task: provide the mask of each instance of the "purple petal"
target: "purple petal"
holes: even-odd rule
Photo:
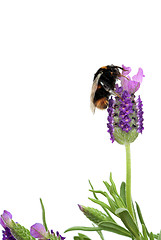
[[[131,128],[129,124],[127,122],[127,125],[126,123],[122,129],[123,131],[128,132],[132,129]]]
[[[2,240],[16,240],[11,233],[10,229],[7,227],[6,227],[4,231],[2,230],[3,237]]]
[[[132,77],[132,80],[137,82],[142,83],[143,77],[145,77],[144,73],[143,75],[143,70],[144,69],[140,68],[138,69],[138,73]]]
[[[122,70],[122,75],[126,76],[127,75],[131,72],[131,67],[127,67],[123,65],[122,64],[123,72]]]
[[[33,225],[32,225],[30,229],[30,234],[35,238],[37,238],[46,239],[47,235],[48,235],[45,228],[42,224],[38,223],[37,223]]]
[[[0,223],[5,229],[7,224],[8,225],[9,225],[11,221],[12,217],[12,214],[6,210],[4,210],[4,211],[0,218]]]
[[[131,70],[131,68],[128,68],[123,65],[121,66],[126,70],[128,71],[122,71],[122,76],[120,77],[121,83],[122,86],[124,90],[128,91],[130,94],[135,93],[140,87],[141,82],[142,84],[143,77],[145,77],[145,74],[144,76],[142,68],[139,68],[137,74],[132,77],[132,80],[128,74]]]
[[[66,239],[64,238],[66,237],[62,237],[58,231],[56,232],[57,236],[58,237],[62,240]]]
[[[127,78],[121,77],[121,86],[124,88],[122,89],[128,91],[129,89],[129,83],[131,80],[130,76],[128,74]],[[128,77],[129,80],[127,80]]]
[[[131,94],[136,92],[140,87],[140,82],[128,80],[124,78],[125,79],[121,80],[121,83],[123,87],[123,89],[127,91]]]
[[[140,87],[140,82],[132,81],[129,83],[129,93],[131,94],[136,92]]]
[[[83,205],[82,207],[79,203],[78,205],[79,209],[83,212]]]

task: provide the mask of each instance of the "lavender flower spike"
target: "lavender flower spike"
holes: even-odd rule
[[[108,112],[108,121],[107,125],[108,131],[110,135],[110,139],[112,143],[116,140],[119,144],[128,144],[133,142],[137,138],[139,133],[142,133],[144,128],[143,125],[143,104],[140,97],[140,95],[136,101],[134,93],[139,89],[141,83],[144,76],[143,71],[140,67],[138,73],[132,77],[132,81],[128,74],[131,72],[131,68],[123,66],[123,70],[121,78],[120,76],[121,82],[121,87],[117,83],[115,86],[116,97],[109,99],[109,106],[107,110]]]

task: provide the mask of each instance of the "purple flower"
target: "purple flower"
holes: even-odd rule
[[[56,234],[59,239],[60,237],[60,240],[64,240],[65,238],[66,237],[62,237],[57,230]]]
[[[47,232],[45,228],[42,224],[38,223],[35,223],[37,224],[32,225],[30,229],[30,232],[31,236],[35,237],[33,238],[38,238],[40,240],[45,240],[50,239],[50,237],[51,235],[55,237],[54,239],[64,240],[65,238],[66,237],[62,237],[57,230],[56,234],[52,231],[54,230],[51,230],[51,234],[48,230]]]
[[[10,225],[12,217],[11,213],[6,210],[4,210],[4,211],[0,218],[0,224],[5,228],[8,226],[6,225]]]
[[[126,67],[123,65],[122,64],[123,71],[122,69],[122,74],[120,78],[121,82],[121,84],[124,90],[129,91],[127,92],[131,94],[134,93],[140,88],[140,84],[142,83],[143,77],[145,77],[145,74],[144,76],[142,68],[140,68],[138,69],[138,73],[132,77],[132,80],[131,78],[128,74],[131,72],[131,68],[130,67]]]
[[[11,233],[9,228],[7,227],[6,226],[5,230],[2,230],[3,236],[2,240],[16,240]]]
[[[124,123],[124,125],[122,129],[123,131],[128,132],[132,129],[130,126],[130,124]]]
[[[2,231],[3,236],[2,240],[16,240],[11,233],[10,228],[9,228],[12,223],[12,217],[11,213],[5,210],[4,211],[0,218],[0,223],[5,230]]]
[[[35,238],[44,239],[48,239],[49,235],[45,228],[42,224],[38,223],[35,223],[35,224],[31,226],[30,230],[30,234]]]

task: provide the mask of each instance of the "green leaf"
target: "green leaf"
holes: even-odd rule
[[[69,229],[65,230],[65,233],[71,231],[79,230],[78,231],[80,230],[83,231],[99,231],[103,229],[100,227],[90,227],[78,226],[74,226],[76,227],[67,228]]]
[[[92,200],[91,201],[98,204],[104,208],[106,208],[110,211],[113,212],[110,206],[109,206],[105,203],[97,199],[88,198],[90,199],[88,200]]]
[[[145,226],[145,229],[149,237],[149,233],[145,224],[141,211],[139,206],[137,202],[134,203],[136,203],[136,207],[139,219],[141,224]]]
[[[80,233],[79,233],[78,232],[78,236],[74,236],[74,240],[92,240],[85,235]]]
[[[110,192],[110,187],[111,189],[110,183],[109,185],[107,181],[103,181],[103,182],[105,185],[108,191]]]
[[[154,240],[154,236],[152,232],[151,232],[149,236],[150,238],[150,240]]]
[[[91,187],[91,188],[93,191],[93,196],[96,198],[94,199],[98,199],[94,191],[93,185],[92,184],[90,180],[89,179],[89,183]]]
[[[108,193],[100,190],[90,190],[90,191],[95,193],[99,193],[106,197],[111,207],[112,212],[114,213],[116,211],[117,207],[117,205],[109,195]]]
[[[158,240],[161,240],[161,230],[158,236]]]
[[[105,240],[104,239],[103,235],[101,231],[97,231],[97,232],[99,235],[101,239],[101,240]]]
[[[48,230],[46,222],[45,214],[45,210],[41,197],[40,200],[42,210],[42,214],[43,224],[47,232],[47,230]]]
[[[110,181],[112,185],[112,189],[117,196],[119,196],[119,194],[118,194],[116,186],[112,178],[112,173],[110,171]]]
[[[126,207],[126,186],[125,182],[122,182],[120,188],[120,196],[124,202],[124,203]]]
[[[111,216],[108,210],[106,209],[109,209],[109,206],[103,202],[99,201],[98,198],[95,193],[96,192],[93,192],[93,196],[94,196],[96,200],[98,200],[100,203],[97,202],[103,209],[106,213],[112,220],[113,221],[115,222]],[[90,185],[92,190],[94,191],[94,190],[93,186],[90,181],[89,179],[89,183]],[[92,201],[92,200],[90,197],[89,199]],[[103,204],[100,204],[101,203]]]
[[[107,182],[103,182],[110,193],[115,201],[117,208],[122,208],[126,207],[126,206],[123,200],[120,196],[117,191],[116,186],[112,178],[112,173],[110,173],[110,177],[111,187]]]
[[[148,240],[148,237],[146,229],[144,224],[142,224],[142,230],[144,238],[144,240]]]
[[[131,235],[129,231],[128,231],[124,228],[115,223],[106,221],[104,221],[98,224],[99,228],[100,227],[104,230],[116,233],[117,234],[129,237],[131,237]]]
[[[120,209],[117,209],[115,213],[119,216],[124,224],[127,228],[132,234],[136,239],[140,239],[140,235],[139,230],[136,224],[130,214],[127,209],[123,208],[118,208]]]

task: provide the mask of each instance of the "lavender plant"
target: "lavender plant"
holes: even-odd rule
[[[67,229],[66,232],[75,230],[88,231],[96,231],[102,240],[104,240],[103,231],[109,231],[132,239],[141,240],[148,240],[161,239],[161,233],[155,234],[148,230],[145,223],[139,206],[137,202],[133,203],[131,195],[131,167],[130,144],[135,141],[139,134],[142,134],[144,129],[143,124],[143,104],[140,96],[136,97],[136,93],[139,89],[144,76],[143,71],[140,67],[138,73],[131,78],[129,74],[132,68],[123,66],[122,67],[122,73],[120,77],[121,85],[115,84],[114,90],[115,96],[110,98],[107,110],[108,117],[107,118],[108,121],[107,126],[108,130],[107,131],[110,135],[110,139],[112,143],[115,141],[120,144],[125,146],[126,154],[126,182],[122,182],[119,193],[117,189],[111,173],[109,182],[105,181],[103,182],[107,190],[105,191],[99,190],[95,190],[90,181],[89,181],[91,189],[90,190],[93,194],[93,198],[88,198],[93,202],[100,206],[103,210],[103,212],[95,208],[87,207],[82,205],[78,205],[83,214],[93,223],[91,227],[78,226]],[[105,200],[103,201],[98,198],[102,195]],[[121,226],[118,220],[117,219],[122,221]],[[141,225],[141,229],[139,229],[139,221]],[[81,240],[86,238],[77,238]]]
[[[122,182],[119,191],[117,189],[111,173],[110,174],[109,182],[105,181],[102,183],[106,186],[106,191],[99,190],[95,190],[91,182],[89,182],[91,188],[90,192],[94,195],[88,199],[101,207],[102,211],[98,210],[97,208],[87,207],[79,204],[78,206],[81,211],[92,223],[90,227],[82,226],[77,226],[69,228],[64,232],[75,231],[95,231],[102,240],[104,240],[103,231],[113,232],[115,234],[137,240],[155,240],[153,239],[161,240],[161,233],[155,234],[148,230],[142,215],[141,210],[137,202],[133,203],[131,195],[131,167],[130,144],[136,140],[138,136],[144,131],[143,122],[143,104],[140,96],[136,97],[136,93],[139,89],[144,76],[143,71],[140,67],[138,73],[131,78],[129,74],[132,68],[123,66],[122,67],[122,74],[119,76],[121,85],[115,84],[114,89],[115,95],[110,97],[107,112],[108,115],[107,120],[107,132],[109,133],[111,142],[116,142],[125,146],[126,156],[126,182]],[[42,210],[43,224],[37,223],[31,226],[30,231],[18,223],[13,221],[11,213],[5,210],[0,218],[0,223],[4,229],[2,232],[2,240],[32,240],[36,239],[43,240],[63,240],[66,238],[61,236],[59,232],[49,231],[46,223],[44,206],[41,199],[40,199]],[[78,233],[78,235],[74,236],[74,240],[90,240],[90,238],[82,233]],[[98,196],[103,196],[104,201],[100,200]],[[141,229],[140,230],[139,223],[140,222]],[[122,224],[119,223],[121,219]]]

